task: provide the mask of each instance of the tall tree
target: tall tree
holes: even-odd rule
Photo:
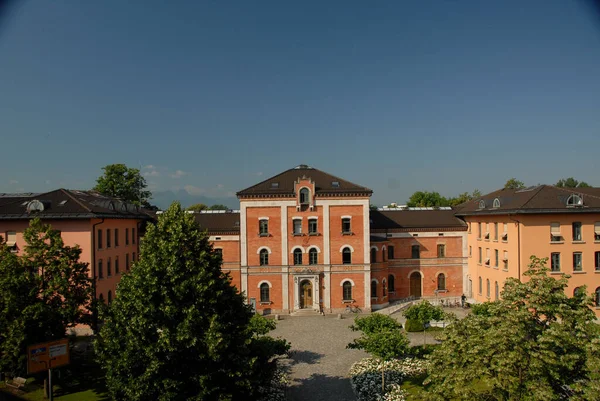
[[[28,345],[64,337],[67,329],[79,324],[90,324],[89,308],[92,300],[92,291],[91,280],[88,275],[88,265],[79,261],[81,251],[79,247],[65,246],[58,231],[43,223],[38,219],[33,219],[24,234],[25,246],[24,254],[20,256],[12,254],[4,244],[0,245],[0,371],[8,371],[14,374],[23,374],[25,366],[24,357]]]
[[[208,208],[208,206],[202,203],[196,203],[198,204],[194,204],[186,208],[186,210],[191,211],[198,212],[209,209]]]
[[[568,177],[570,178],[560,179],[555,185],[556,187],[565,188],[586,188],[591,187],[590,185],[585,182],[581,181],[581,182],[577,180],[572,177]]]
[[[423,339],[425,345],[426,339],[426,324],[433,320],[439,321],[443,319],[445,315],[444,311],[440,306],[436,306],[432,305],[428,300],[424,300],[416,304],[411,305],[403,314],[408,320],[412,320],[418,322],[421,326],[423,330]]]
[[[407,206],[412,207],[434,207],[449,206],[450,204],[449,200],[441,195],[437,192],[419,191],[413,193],[407,202]]]
[[[97,184],[93,189],[107,196],[116,197],[128,202],[141,206],[150,206],[148,201],[151,197],[151,192],[146,190],[147,186],[146,180],[140,173],[140,169],[130,168],[123,164],[114,164],[103,167],[104,173],[97,180]]]
[[[492,400],[553,400],[566,399],[595,400],[598,393],[585,395],[588,388],[599,389],[600,374],[597,364],[600,353],[599,327],[595,322],[595,316],[591,309],[591,299],[581,290],[571,298],[565,294],[569,276],[549,276],[546,261],[532,256],[529,268],[524,274],[528,278],[524,283],[515,278],[508,278],[501,296],[501,300],[487,304],[480,311],[454,323],[445,330],[443,343],[432,353],[428,381],[430,385],[427,399],[438,400],[458,399],[463,400],[479,399]]]
[[[214,204],[207,209],[212,210],[228,210],[230,209],[226,206],[221,204]]]
[[[466,192],[460,194],[456,197],[451,198],[448,200],[451,207],[452,206],[457,206],[463,203],[471,200],[480,198],[481,196],[481,192],[477,189],[476,189],[470,194]]]
[[[521,189],[525,188],[525,186],[524,182],[521,181],[516,179],[517,178],[511,178],[505,183],[504,188],[505,189]]]
[[[166,212],[160,215],[156,224],[149,226],[141,246],[140,258],[132,272],[121,279],[118,296],[109,308],[96,345],[98,357],[106,373],[106,382],[113,399],[120,400],[252,400],[257,398],[259,389],[265,385],[264,363],[284,350],[270,343],[262,348],[257,340],[264,332],[251,323],[252,312],[242,296],[230,283],[230,277],[221,271],[221,259],[213,250],[206,235],[191,215],[184,212],[178,203],[174,203]]]

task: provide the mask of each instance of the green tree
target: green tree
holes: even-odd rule
[[[478,190],[476,189],[470,194],[467,192],[462,193],[455,197],[449,199],[449,205],[454,207],[471,200],[480,198],[482,193]]]
[[[434,207],[449,206],[450,204],[449,200],[441,195],[437,192],[419,191],[413,193],[407,202],[407,206],[412,207]]]
[[[570,178],[560,179],[555,185],[556,187],[565,188],[586,188],[591,187],[590,185],[585,182],[581,181],[581,182],[577,180],[572,177],[568,177]]]
[[[212,210],[228,210],[230,209],[226,206],[221,204],[214,204],[207,209]]]
[[[91,322],[89,310],[92,298],[91,280],[88,275],[88,265],[79,261],[81,248],[64,246],[60,233],[38,219],[34,219],[24,233],[25,247],[23,255],[19,256],[12,254],[4,244],[0,244],[0,370],[19,375],[25,373],[25,363],[26,347],[35,343],[64,338],[66,330],[78,324],[87,324]]]
[[[420,302],[412,305],[403,312],[403,314],[407,319],[421,323],[424,337],[424,345],[426,338],[426,324],[433,320],[440,321],[438,320],[443,320],[446,315],[441,307],[432,305],[429,301],[425,300]]]
[[[150,205],[148,201],[151,197],[151,192],[146,190],[147,186],[145,178],[140,173],[140,169],[129,168],[124,164],[112,164],[102,168],[104,171],[103,175],[98,178],[96,186],[92,189],[104,195],[119,198],[125,201],[136,205],[149,207]]]
[[[524,283],[515,278],[508,278],[499,301],[490,303],[477,314],[471,314],[461,321],[457,321],[446,329],[443,342],[430,356],[431,367],[427,381],[430,385],[428,399],[437,400],[459,399],[464,400],[480,399],[491,400],[558,400],[563,399],[596,400],[598,393],[590,390],[599,388],[600,372],[597,364],[600,353],[600,346],[598,325],[594,323],[595,316],[591,309],[591,299],[582,291],[572,297],[565,295],[569,276],[549,276],[545,260],[532,256]]]
[[[231,284],[229,275],[221,271],[220,258],[213,250],[207,236],[195,221],[193,216],[184,212],[178,203],[174,203],[165,213],[159,215],[157,224],[149,226],[141,246],[140,258],[132,272],[124,276],[119,284],[118,295],[104,317],[105,321],[96,344],[98,358],[105,371],[107,386],[114,400],[252,400],[258,398],[260,388],[265,387],[270,367],[265,364],[286,347],[261,340],[269,327],[251,321],[252,313],[244,298]]]
[[[191,211],[198,212],[209,209],[208,208],[208,206],[202,203],[196,203],[198,204],[194,204],[186,208],[186,210]]]
[[[505,189],[521,189],[525,188],[525,186],[524,182],[520,181],[515,178],[511,178],[505,183],[504,188]]]

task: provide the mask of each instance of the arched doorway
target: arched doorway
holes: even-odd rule
[[[421,274],[418,272],[413,272],[410,276],[410,296],[419,297],[423,296],[422,295],[421,290]]]
[[[314,307],[313,306],[313,288],[312,284],[310,280],[303,280],[300,284],[300,309],[310,308]]]

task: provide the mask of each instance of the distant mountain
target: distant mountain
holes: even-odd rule
[[[172,191],[158,191],[153,193],[150,203],[157,206],[161,209],[167,209],[173,201],[179,201],[184,208],[188,207],[194,204],[201,203],[205,204],[209,206],[216,204],[222,204],[232,209],[239,209],[239,200],[235,197],[213,198],[200,195],[193,195],[182,189],[176,192]]]

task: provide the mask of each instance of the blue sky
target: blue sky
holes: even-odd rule
[[[0,22],[0,192],[43,191],[59,187],[90,188],[104,165],[119,162],[142,168],[153,191],[184,189],[192,195],[222,198],[295,165],[305,163],[374,189],[373,203],[403,202],[415,190],[436,190],[448,196],[478,188],[487,193],[514,176],[530,184],[557,182],[558,178],[572,176],[599,186],[600,108],[600,14],[584,1],[378,1],[309,1],[295,2],[106,0],[93,2],[72,0],[40,1],[18,1]]]

